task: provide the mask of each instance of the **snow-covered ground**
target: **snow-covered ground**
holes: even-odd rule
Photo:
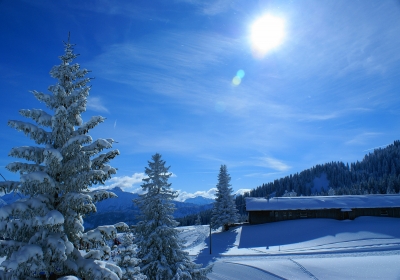
[[[331,219],[319,219],[297,220],[257,225],[245,225],[233,228],[226,232],[213,231],[212,236],[212,251],[210,255],[209,238],[209,226],[201,226],[180,227],[180,236],[184,241],[185,249],[194,260],[205,265],[210,263],[214,264],[213,272],[207,276],[213,280],[226,279],[326,279],[400,279],[400,219],[384,217],[360,217],[352,221],[339,221]]]
[[[329,219],[315,219],[287,221],[260,225],[245,225],[231,229],[227,232],[212,232],[212,255],[209,249],[209,226],[195,226],[179,228],[187,251],[196,262],[205,264],[214,263],[213,273],[208,275],[210,279],[377,279],[400,279],[400,219],[383,217],[361,217],[351,221],[340,221]]]

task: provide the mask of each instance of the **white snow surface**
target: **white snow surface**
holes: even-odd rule
[[[214,263],[213,272],[208,275],[209,279],[214,280],[223,279],[227,280],[244,279],[336,279],[400,279],[400,219],[384,217],[359,217],[352,221],[339,221],[331,219],[315,219],[286,221],[259,225],[244,225],[233,228],[226,232],[212,231],[212,255],[209,251],[209,226],[199,226],[179,227],[180,236],[184,241],[185,250],[198,263]],[[65,279],[78,279],[71,277]],[[5,258],[0,258],[1,263]]]
[[[180,236],[184,241],[185,250],[198,263],[208,264],[214,263],[213,272],[208,275],[209,279],[335,279],[400,279],[400,219],[385,217],[359,217],[352,221],[348,220],[342,221],[330,219],[315,219],[286,221],[259,225],[250,225],[246,224],[233,228],[226,232],[212,231],[212,255],[209,248],[209,226],[202,226],[179,227]]]
[[[392,194],[394,195],[354,195],[332,196],[312,196],[290,197],[276,197],[272,199],[248,197],[246,198],[246,211],[269,210],[290,210],[313,209],[338,209],[361,208],[371,208],[400,207],[400,195]]]

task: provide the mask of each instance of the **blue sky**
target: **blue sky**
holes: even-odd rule
[[[94,77],[84,120],[98,114],[108,119],[91,132],[92,138],[112,138],[119,142],[115,146],[122,154],[111,163],[120,170],[107,186],[120,186],[131,191],[139,188],[144,169],[152,155],[157,152],[162,154],[174,175],[170,180],[174,189],[189,193],[209,190],[215,186],[220,165],[227,164],[233,190],[250,189],[279,178],[330,161],[355,162],[376,147],[384,146],[399,138],[400,126],[400,1],[341,1],[233,1],[229,0],[123,1],[36,1],[4,0],[0,2],[0,54],[0,86],[2,100],[0,110],[1,145],[0,150],[0,173],[10,180],[17,180],[18,176],[7,171],[5,165],[14,160],[6,155],[13,146],[34,145],[29,139],[6,125],[9,119],[23,119],[18,113],[19,109],[44,108],[29,91],[34,90],[46,92],[47,87],[55,82],[48,74],[52,66],[59,63],[58,56],[63,53],[63,43],[71,31],[71,42],[76,43],[75,52],[81,54],[75,62],[92,71],[89,76]],[[252,23],[267,14],[281,19],[284,24],[284,36],[280,45],[261,55],[256,53],[250,36]],[[242,78],[238,86],[232,80],[239,71]]]

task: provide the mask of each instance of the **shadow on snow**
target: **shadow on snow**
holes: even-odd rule
[[[318,219],[298,220],[286,221],[257,225],[250,225],[242,227],[240,240],[238,248],[251,248],[258,247],[279,246],[304,242],[330,236],[335,237],[340,234],[351,233],[371,232],[377,235],[377,239],[385,236],[388,238],[400,238],[400,230],[393,230],[393,227],[399,226],[400,219],[396,218],[380,217],[360,217],[352,221],[349,220],[341,221],[329,219]],[[392,220],[393,222],[388,223],[388,219]]]

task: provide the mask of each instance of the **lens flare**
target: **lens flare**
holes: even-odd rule
[[[246,75],[245,74],[244,70],[240,69],[239,71],[238,69],[236,76],[240,78],[240,79],[244,79],[242,78]]]
[[[241,85],[240,84],[242,80],[245,75],[245,74],[244,70],[241,69],[237,71],[236,75],[232,80],[232,84],[235,86]]]
[[[235,76],[232,80],[233,85],[238,86],[241,82],[241,78],[237,76]]]

